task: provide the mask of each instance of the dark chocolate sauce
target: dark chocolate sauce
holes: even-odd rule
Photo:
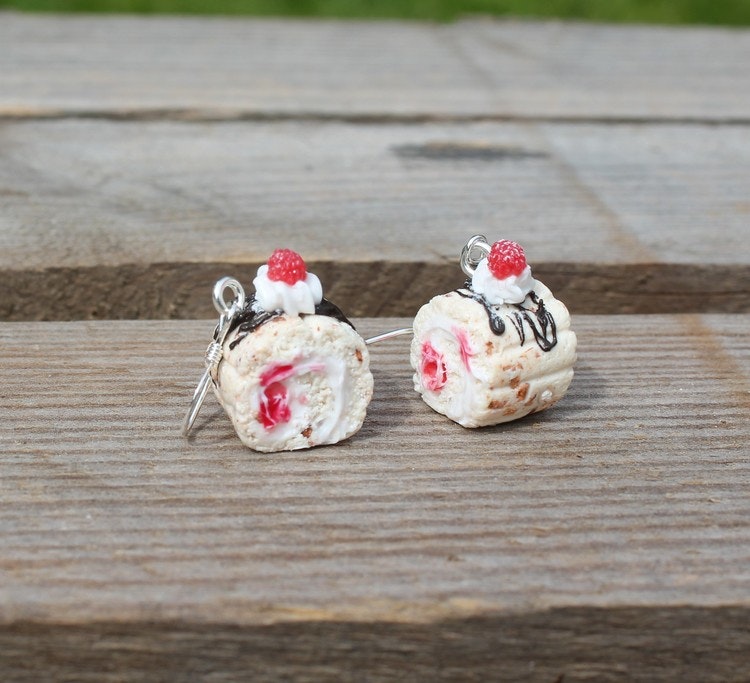
[[[251,295],[247,300],[244,308],[231,323],[229,333],[236,329],[239,331],[236,337],[230,344],[230,349],[234,349],[244,338],[269,321],[284,314],[282,310],[266,311],[256,305],[255,295]],[[315,314],[331,317],[354,328],[353,324],[349,321],[339,308],[324,298],[315,306]],[[300,314],[304,317],[307,314]]]
[[[519,335],[521,346],[525,343],[526,336],[525,327],[525,322],[533,334],[536,342],[542,351],[549,351],[557,344],[556,325],[553,316],[546,308],[542,300],[532,290],[527,297],[535,307],[526,307],[522,304],[513,304],[517,311],[507,316]],[[475,292],[471,288],[471,281],[467,281],[462,289],[455,290],[460,296],[474,300],[483,306],[488,316],[488,320],[491,331],[498,336],[502,335],[507,327],[494,306],[488,302],[484,296]]]
[[[480,294],[475,293],[470,287],[470,281],[467,281],[463,289],[454,290],[462,297],[472,299],[483,306],[488,316],[490,329],[495,335],[500,336],[505,332],[505,324],[500,315],[499,316],[490,303]]]
[[[521,304],[515,305],[519,310],[513,314],[513,323],[519,334],[521,344],[525,342],[524,321],[526,322],[534,335],[536,341],[542,351],[549,351],[557,344],[556,325],[553,316],[546,308],[542,300],[532,290],[527,296],[536,307],[535,309],[525,307]]]

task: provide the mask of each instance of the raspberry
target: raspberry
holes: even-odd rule
[[[306,278],[307,272],[305,263],[301,256],[295,252],[289,249],[278,249],[273,252],[268,261],[268,278],[273,281],[282,281],[290,285],[296,284],[297,282]]]
[[[289,422],[291,418],[291,410],[289,404],[288,393],[286,387],[280,382],[274,382],[263,390],[260,402],[260,409],[258,419],[263,425],[265,429],[269,431],[275,427],[276,425]]]
[[[489,269],[495,278],[502,280],[510,276],[517,276],[521,274],[527,265],[524,251],[522,247],[516,243],[508,240],[501,240],[496,242],[492,245],[490,253],[487,258]]]
[[[427,341],[422,346],[422,357],[421,361],[422,381],[424,386],[428,389],[435,392],[439,392],[447,382],[447,371],[443,355],[440,353]]]

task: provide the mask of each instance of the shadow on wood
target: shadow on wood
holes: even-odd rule
[[[560,608],[520,614],[498,614],[474,618],[441,620],[431,623],[335,621],[304,621],[247,626],[228,623],[153,622],[129,623],[105,622],[82,626],[25,622],[0,627],[0,667],[6,680],[18,683],[53,680],[192,683],[199,680],[216,681],[387,681],[404,680],[407,671],[409,681],[497,681],[563,683],[582,681],[614,682],[618,681],[722,683],[750,679],[750,607],[645,607],[608,608]]]
[[[176,263],[0,271],[0,320],[11,321],[41,320],[60,321],[87,319],[193,319],[212,318],[216,315],[210,297],[214,282],[227,274],[239,278],[249,289],[259,263],[225,263]],[[653,264],[535,263],[534,276],[546,283],[574,314],[672,313],[750,313],[750,266]],[[308,268],[322,279],[326,296],[353,317],[411,316],[432,297],[462,285],[464,277],[456,263],[390,262],[376,261],[359,262],[311,262]]]

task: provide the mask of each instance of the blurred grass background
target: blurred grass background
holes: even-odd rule
[[[750,0],[0,0],[0,8],[35,11],[214,14],[272,16],[415,19],[447,21],[471,14],[547,18],[552,17],[601,21],[682,24],[750,25]]]

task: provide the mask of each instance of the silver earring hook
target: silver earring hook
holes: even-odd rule
[[[211,380],[212,373],[221,361],[223,353],[223,346],[233,321],[244,308],[246,299],[243,287],[236,279],[229,277],[224,277],[215,284],[213,291],[213,302],[215,307],[220,314],[220,318],[213,335],[213,339],[206,350],[205,359],[206,368],[193,394],[191,404],[184,421],[183,428],[183,435],[187,436],[195,421],[205,399]],[[233,297],[229,304],[224,297],[227,289],[231,290]]]
[[[407,328],[402,328],[384,333],[365,339],[365,344],[369,345],[384,341],[400,336],[413,333],[413,329],[411,327]]]
[[[463,271],[468,277],[472,277],[478,264],[490,253],[491,247],[484,235],[474,235],[467,242],[462,249],[460,257],[460,264]],[[403,328],[380,334],[365,340],[367,345],[376,343],[400,336],[413,333],[412,328]]]
[[[460,257],[460,264],[463,271],[468,277],[472,277],[479,262],[490,253],[491,247],[488,243],[486,237],[482,235],[473,235],[467,242],[462,249]]]

